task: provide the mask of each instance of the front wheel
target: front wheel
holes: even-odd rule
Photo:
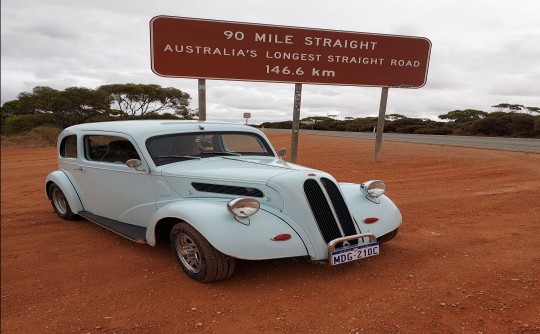
[[[229,277],[234,273],[235,267],[235,260],[228,257],[216,249],[195,229],[187,223],[178,223],[171,229],[170,239],[172,250],[178,263],[185,273],[192,278],[198,281],[206,283],[225,279]]]
[[[396,229],[378,238],[377,241],[380,243],[384,243],[389,241],[395,238],[397,235],[399,231],[399,228],[396,228]]]
[[[57,215],[64,219],[69,220],[74,220],[78,218],[78,216],[72,212],[66,197],[65,195],[58,185],[52,184],[49,188],[49,197],[52,205]]]

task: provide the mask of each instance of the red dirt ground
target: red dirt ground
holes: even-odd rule
[[[315,265],[302,258],[240,263],[232,279],[211,284],[201,284],[190,279],[179,269],[167,243],[154,247],[134,243],[85,220],[70,222],[58,218],[45,197],[43,181],[47,173],[56,169],[55,148],[21,149],[2,149],[1,157],[1,332],[6,333],[540,333],[540,154],[529,153],[384,142],[381,162],[372,162],[373,141],[300,135],[298,163],[331,172],[339,181],[360,182],[369,179],[384,179],[389,186],[387,193],[402,211],[404,221],[397,238],[382,246],[380,256],[334,267]],[[289,147],[290,134],[269,133],[275,147]]]

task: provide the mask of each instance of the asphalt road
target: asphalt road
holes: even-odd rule
[[[391,133],[384,133],[383,138],[383,146],[385,141],[393,141],[426,144],[446,145],[450,146],[469,147],[528,152],[540,153],[540,139],[516,138],[492,137],[466,136],[436,135],[401,134]],[[357,132],[326,131],[310,130],[302,129],[300,133],[307,134],[311,134],[340,137],[349,137],[362,139],[375,140],[375,133]],[[292,132],[290,129],[264,129],[267,131]]]

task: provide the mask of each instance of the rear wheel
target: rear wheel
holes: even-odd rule
[[[217,250],[195,229],[187,223],[178,223],[172,228],[170,236],[171,247],[176,259],[180,266],[187,275],[196,280],[202,282],[212,282],[228,278],[234,273],[235,267],[235,260],[226,256]]]
[[[57,215],[64,219],[69,220],[75,220],[77,217],[77,215],[73,213],[70,207],[65,195],[58,185],[52,184],[49,188],[49,197],[52,205]]]
[[[400,228],[398,228],[394,230],[384,235],[383,235],[376,240],[380,243],[382,243],[387,242],[393,239],[397,236],[399,229]]]

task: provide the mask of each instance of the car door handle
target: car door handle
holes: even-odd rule
[[[84,171],[83,170],[83,168],[81,167],[77,167],[79,168],[74,168],[74,170]]]

